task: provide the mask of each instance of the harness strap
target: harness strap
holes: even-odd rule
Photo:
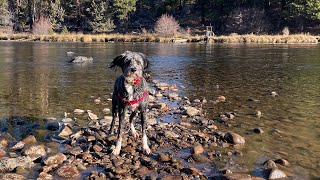
[[[132,105],[138,104],[140,102],[144,99],[145,99],[148,94],[148,90],[146,90],[143,95],[139,98],[138,99],[130,100],[123,98],[119,92],[118,94],[118,98],[120,99],[125,103]]]

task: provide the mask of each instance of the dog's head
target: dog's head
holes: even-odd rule
[[[143,71],[147,68],[149,63],[144,54],[136,52],[126,51],[125,52],[118,56],[113,60],[109,66],[109,68],[121,67],[123,74],[125,78],[128,83],[134,83],[134,82],[138,77],[142,77],[143,73]]]

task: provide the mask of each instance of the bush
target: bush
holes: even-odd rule
[[[289,28],[288,27],[284,27],[282,31],[282,34],[285,35],[289,35],[290,33]]]
[[[66,26],[64,26],[61,32],[61,33],[66,34],[70,33],[69,32]]]
[[[40,17],[38,21],[33,24],[32,29],[33,34],[41,35],[45,35],[50,34],[51,31],[52,33],[52,24],[50,23],[50,19],[45,17]]]
[[[172,36],[176,34],[180,27],[179,23],[171,16],[167,14],[163,14],[157,21],[154,28],[156,33],[163,36]]]

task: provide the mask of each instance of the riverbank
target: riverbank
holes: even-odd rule
[[[251,34],[243,35],[216,36],[207,38],[207,37],[198,35],[192,36],[183,35],[171,37],[161,37],[154,34],[142,34],[138,35],[128,34],[102,34],[98,35],[86,34],[60,34],[44,35],[22,34],[0,34],[0,41],[26,41],[61,42],[153,42],[176,43],[185,43],[189,42],[202,43],[270,43],[278,43],[297,44],[301,44],[320,43],[320,36],[316,36],[307,34],[279,35],[255,35]]]
[[[256,171],[261,171],[261,176],[257,177],[243,167],[233,160],[244,154],[241,150],[248,142],[245,134],[241,134],[231,131],[223,131],[221,126],[228,126],[229,122],[237,119],[237,114],[233,112],[226,112],[213,119],[208,119],[205,115],[205,110],[201,107],[208,101],[204,99],[191,99],[178,95],[179,89],[175,84],[169,84],[153,81],[152,86],[158,93],[149,96],[148,128],[147,132],[152,153],[148,156],[143,154],[141,146],[141,139],[134,139],[126,126],[126,133],[123,137],[123,144],[120,156],[111,155],[117,137],[108,133],[111,121],[110,110],[104,109],[105,115],[96,115],[89,111],[77,109],[69,113],[70,118],[66,117],[62,119],[49,118],[45,119],[46,124],[42,126],[35,126],[34,129],[43,129],[48,132],[45,136],[46,142],[38,141],[36,136],[30,135],[21,140],[17,140],[7,133],[0,133],[0,178],[17,179],[31,178],[46,179],[66,178],[79,179],[108,179],[112,178],[121,179],[223,179],[274,179],[287,177],[286,172],[290,165],[288,161],[275,157],[258,166]],[[217,105],[228,102],[225,96],[217,96],[213,103]],[[111,100],[97,98],[91,103],[99,103],[107,102]],[[262,129],[256,128],[251,131],[257,134],[264,133]],[[226,167],[218,167],[216,162],[226,162]],[[78,126],[79,121],[85,121],[87,126]],[[167,118],[177,121],[172,123],[165,122]]]

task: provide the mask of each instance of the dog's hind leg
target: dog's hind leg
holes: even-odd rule
[[[151,151],[148,145],[148,139],[146,133],[146,124],[147,126],[146,121],[147,115],[146,110],[142,110],[140,113],[141,118],[142,134],[142,138],[143,150],[146,154],[150,154]]]
[[[118,117],[117,107],[114,107],[113,105],[112,110],[112,121],[110,127],[110,131],[109,129],[110,134],[114,134],[114,130],[115,122]]]
[[[114,150],[113,149],[112,154],[117,155],[121,154],[120,153],[122,140],[122,135],[124,127],[125,120],[125,116],[127,109],[127,107],[125,106],[123,107],[118,107],[119,109],[118,108],[119,118],[119,123],[117,139],[116,146]]]
[[[131,132],[134,137],[134,138],[138,138],[139,136],[139,135],[136,130],[134,126],[134,121],[133,120],[137,112],[135,111],[133,111],[129,118]]]

